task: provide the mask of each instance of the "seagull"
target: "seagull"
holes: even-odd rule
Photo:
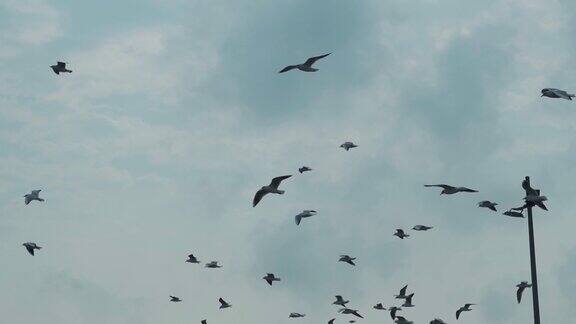
[[[393,320],[396,318],[396,312],[402,310],[400,307],[392,306],[393,307],[389,307],[388,310],[390,311],[390,315]]]
[[[188,256],[188,260],[186,260],[186,262],[193,263],[200,263],[198,259],[192,254],[191,254],[189,255]]]
[[[382,303],[379,303],[374,306],[373,307],[374,309],[379,310],[386,310],[386,307],[385,309]]]
[[[348,141],[340,145],[340,147],[346,149],[344,150],[348,151],[352,148],[358,147],[359,146],[351,142]]]
[[[358,310],[356,310],[348,308],[343,308],[339,310],[340,313],[345,314],[351,314],[360,318],[364,318],[358,313]]]
[[[426,231],[433,228],[434,227],[422,225],[416,225],[411,229],[418,231]]]
[[[463,311],[469,311],[473,310],[469,307],[476,304],[467,303],[469,304],[465,304],[462,308],[461,306],[456,312],[456,319],[458,319],[460,315]]]
[[[443,188],[443,189],[440,194],[454,194],[460,192],[479,192],[476,190],[471,189],[464,187],[456,187],[448,185],[442,184],[438,184],[434,185],[423,185],[426,187],[439,187]]]
[[[305,166],[302,167],[297,170],[301,173],[301,174],[308,171],[312,171],[313,169],[309,167]]]
[[[313,210],[305,210],[295,216],[295,219],[296,225],[299,225],[303,217],[304,218],[311,217],[315,215],[316,215],[317,212]]]
[[[39,250],[43,248],[39,246],[36,243],[32,242],[27,242],[22,244],[31,255],[34,256],[34,250]]]
[[[278,190],[278,188],[281,182],[286,179],[290,178],[293,175],[284,175],[286,176],[281,176],[273,178],[271,182],[268,186],[264,186],[259,190],[256,193],[253,200],[253,207],[255,207],[264,196],[269,193],[284,194],[285,190]]]
[[[546,88],[541,90],[541,97],[546,96],[544,97],[555,98],[560,98],[570,100],[576,95],[572,94],[568,94],[566,91],[553,88]]]
[[[297,312],[292,312],[291,314],[290,312],[289,318],[298,318],[305,317],[305,314],[295,313]]]
[[[408,285],[406,285],[402,288],[401,288],[398,295],[395,295],[395,298],[398,299],[406,299],[408,296],[406,294],[407,289]]]
[[[219,308],[222,309],[228,308],[233,306],[232,305],[228,303],[224,300],[221,298],[219,298],[219,300],[220,304],[221,304]]]
[[[72,70],[70,70],[66,69],[66,63],[62,62],[57,62],[57,64],[51,66],[52,70],[57,74],[66,72],[67,73],[72,73]]]
[[[353,258],[347,255],[341,255],[339,261],[348,263],[349,264],[353,266],[355,266],[355,263],[353,261],[357,258],[353,257]]]
[[[486,200],[478,203],[478,207],[485,208],[487,208],[491,210],[496,212],[497,211],[496,206],[499,204]]]
[[[518,288],[517,291],[516,296],[517,294],[517,300],[519,304],[521,301],[522,296],[523,292],[526,288],[532,287],[532,284],[530,284],[526,281],[523,281],[519,284],[515,286]]]
[[[218,264],[218,261],[212,261],[208,263],[204,266],[207,268],[221,268],[222,266]]]
[[[332,304],[336,305],[340,305],[341,306],[346,307],[346,304],[350,302],[348,300],[344,300],[342,296],[341,295],[337,295],[335,296],[336,300]]]
[[[281,279],[277,277],[275,277],[275,275],[271,273],[267,273],[267,275],[266,276],[261,279],[263,279],[270,285],[272,286],[272,283],[275,281],[281,281]]]
[[[404,307],[412,307],[416,306],[412,304],[412,299],[414,295],[414,293],[413,293],[409,295],[405,298],[405,301],[403,305],[401,306]]]
[[[397,316],[395,322],[397,324],[413,324],[413,322],[411,321],[406,320],[405,318],[401,316]]]
[[[431,321],[430,324],[446,324],[443,320],[439,319],[435,319]]]
[[[278,73],[282,73],[295,69],[306,72],[315,72],[319,70],[312,67],[312,65],[318,60],[326,57],[330,55],[332,53],[327,53],[329,54],[326,54],[309,58],[302,64],[295,65],[291,65],[287,66],[278,72]]]
[[[514,209],[511,209],[507,211],[502,214],[511,217],[524,218],[525,216],[521,213],[523,212],[519,212],[512,210]]]
[[[179,298],[174,296],[170,296],[170,302],[180,302],[183,301]]]
[[[396,232],[392,235],[399,237],[400,239],[404,239],[405,237],[409,237],[410,235],[405,233],[402,229],[396,229]]]
[[[24,195],[25,200],[25,204],[27,205],[32,201],[36,200],[37,201],[44,202],[45,200],[39,197],[39,192],[40,194],[41,190],[32,190],[31,193]]]

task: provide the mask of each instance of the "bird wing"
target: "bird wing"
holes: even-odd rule
[[[202,320],[201,323],[202,324],[207,324],[207,321],[206,320]]]
[[[462,309],[458,309],[456,312],[456,319],[458,319],[460,315],[460,314],[462,311]]]
[[[443,184],[436,184],[434,185],[424,185],[424,187],[440,187],[444,189],[450,189],[455,187],[449,185]]]
[[[278,72],[279,73],[283,73],[297,68],[299,66],[297,65],[291,65],[287,66]]]
[[[488,208],[496,212],[497,210],[495,206],[493,205],[489,205]]]
[[[27,251],[32,255],[34,256],[34,248],[32,246],[28,245],[25,246]]]
[[[272,279],[270,277],[266,277],[268,278],[265,278],[265,281],[270,285],[272,285]]]
[[[328,321],[328,324],[333,324],[335,320],[335,318],[331,319]]]
[[[317,60],[324,58],[331,54],[332,53],[327,53],[329,54],[326,54],[309,58],[308,58],[304,64],[304,65],[308,66],[312,66]]]
[[[261,189],[256,192],[256,193],[253,200],[253,207],[255,207],[260,201],[268,192],[265,190]]]
[[[277,189],[282,181],[291,177],[293,175],[284,175],[286,176],[281,176],[273,178],[269,186]]]
[[[25,205],[28,205],[31,201],[31,199],[29,195],[26,195],[25,198]]]
[[[548,211],[548,210],[544,203],[542,202],[536,202],[536,205],[542,209],[546,211]]]
[[[459,189],[459,191],[464,192],[478,192],[477,190],[471,189],[465,187],[461,187],[457,189]]]
[[[351,265],[355,266],[355,263],[350,259],[349,258],[346,262]]]
[[[301,221],[302,217],[301,214],[299,214],[295,216],[295,219],[296,225],[299,225]]]
[[[394,320],[396,318],[396,314],[397,310],[396,308],[391,308],[390,311],[391,318]]]
[[[525,288],[526,287],[519,287],[517,291],[517,300],[519,304],[521,301],[522,295]]]
[[[64,69],[66,65],[66,63],[62,62],[57,62],[57,65],[59,68],[63,68]]]
[[[405,296],[408,285],[406,285],[401,289],[399,294],[403,296]]]
[[[360,318],[363,318],[363,316],[362,316],[357,312],[359,311],[354,311],[350,313]]]
[[[54,65],[52,66],[51,67],[54,72],[55,73],[59,75],[59,71],[57,67],[57,66]]]
[[[224,300],[222,299],[224,298],[219,298],[219,302],[220,302],[222,306],[226,306],[227,304],[228,303]]]

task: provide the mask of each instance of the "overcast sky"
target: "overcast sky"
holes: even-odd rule
[[[569,323],[576,315],[576,243],[573,232],[576,167],[576,102],[539,97],[541,88],[554,87],[576,92],[575,56],[576,2],[570,0],[404,1],[216,0],[32,1],[0,0],[0,299],[3,320],[10,323],[85,324],[196,323],[205,318],[211,323],[323,323],[335,316],[341,324],[350,317],[338,314],[332,296],[341,294],[367,318],[361,323],[392,323],[387,313],[371,309],[378,301],[389,307],[397,302],[392,296],[406,283],[415,294],[414,307],[401,313],[416,323],[427,323],[437,316],[452,324],[455,310],[465,303],[476,303],[474,312],[464,313],[459,322],[470,324],[514,324],[531,322],[531,291],[519,306],[515,299],[515,284],[530,280],[527,223],[500,215],[503,210],[521,204],[521,182],[527,174],[549,199],[549,212],[535,211],[535,220],[542,320],[547,323]],[[255,191],[276,175],[295,174],[281,185],[287,194],[268,196],[255,208],[250,207]],[[333,54],[317,63],[318,73],[276,73],[283,67],[329,51]],[[480,193],[444,196],[424,183],[446,183],[476,188]],[[404,241],[391,236],[396,228],[408,229],[417,224],[435,226],[430,232],[414,232]],[[183,262],[191,252],[203,262],[218,260],[224,268],[210,269]],[[46,201],[25,206],[22,195],[37,188]],[[58,60],[68,62],[74,73],[57,76],[49,69]],[[304,208],[319,211],[296,227],[293,217]],[[476,207],[478,200],[498,201],[499,213]],[[32,258],[20,244],[33,241],[44,248]],[[337,262],[340,253],[358,257],[356,268]],[[261,278],[270,271],[283,279],[271,288]],[[219,296],[234,304],[230,310],[218,311]],[[360,146],[347,152],[338,147],[347,140]],[[300,176],[296,169],[307,164],[315,170]],[[306,313],[304,319],[287,319],[290,312]],[[183,303],[169,303],[169,294],[181,297]]]

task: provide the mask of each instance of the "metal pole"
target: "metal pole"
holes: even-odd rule
[[[530,250],[531,272],[532,293],[533,301],[534,324],[540,324],[539,298],[538,295],[537,271],[536,264],[535,245],[534,238],[533,222],[532,211],[532,206],[528,205],[528,218],[529,238]],[[529,185],[529,177],[526,177],[527,181]]]

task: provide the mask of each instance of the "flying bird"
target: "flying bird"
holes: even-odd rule
[[[170,302],[180,302],[183,301],[179,298],[175,296],[170,296]]]
[[[393,307],[389,307],[388,310],[390,311],[390,315],[393,320],[397,317],[396,316],[397,311],[401,311],[402,309],[400,307],[392,306]]]
[[[401,239],[403,239],[410,236],[410,235],[405,233],[403,229],[396,229],[396,232],[392,235],[399,237]]]
[[[413,324],[413,322],[411,321],[409,321],[405,318],[401,316],[397,316],[395,320],[395,323],[398,324]]]
[[[476,190],[471,189],[464,187],[456,187],[444,184],[436,184],[434,185],[423,185],[426,187],[438,187],[443,188],[443,189],[440,194],[454,194],[460,192],[479,192]]]
[[[379,303],[374,306],[373,307],[374,309],[379,310],[386,310],[386,309],[383,305],[382,303]]]
[[[293,312],[289,314],[289,318],[298,318],[305,317],[305,314],[295,313],[297,312]]]
[[[41,190],[32,190],[31,193],[24,195],[25,200],[25,204],[27,205],[32,201],[36,200],[37,201],[44,202],[45,200],[39,197],[39,192],[40,194]]]
[[[357,145],[352,142],[347,141],[340,145],[340,147],[346,149],[344,150],[348,151],[352,148],[355,148],[359,146]]]
[[[345,314],[351,314],[357,317],[362,318],[364,318],[358,312],[358,310],[347,308],[343,308],[339,310],[340,313]]]
[[[406,299],[408,296],[406,294],[407,289],[408,285],[406,285],[402,288],[401,288],[398,295],[395,295],[395,298],[398,299]]]
[[[34,256],[34,250],[39,250],[43,248],[39,246],[36,243],[32,242],[27,242],[22,244],[26,249],[30,255]]]
[[[532,284],[530,284],[526,281],[523,281],[519,284],[515,286],[518,288],[517,291],[516,296],[517,294],[517,300],[519,304],[521,301],[522,296],[523,292],[526,288],[532,287]]]
[[[218,264],[218,261],[212,261],[208,263],[206,263],[205,267],[208,268],[221,268],[222,266]]]
[[[456,311],[456,319],[459,319],[460,314],[465,311],[470,311],[473,309],[469,308],[474,305],[476,304],[474,304],[468,303],[461,307]]]
[[[336,300],[332,304],[336,305],[340,305],[341,306],[346,307],[346,304],[350,302],[348,300],[344,300],[342,296],[341,295],[337,295],[335,296]]]
[[[200,262],[193,254],[189,254],[191,255],[188,255],[188,259],[184,262],[193,263],[200,263]]]
[[[58,74],[66,72],[67,73],[72,73],[72,70],[70,70],[66,69],[66,63],[62,62],[57,62],[57,64],[56,65],[52,65],[51,67],[54,72],[54,73]]]
[[[223,309],[227,308],[232,307],[232,305],[226,302],[223,298],[219,298],[220,305],[219,309]]]
[[[296,225],[299,225],[302,219],[302,218],[306,218],[314,216],[317,212],[313,210],[305,210],[295,216],[295,219]]]
[[[418,231],[426,231],[431,229],[434,227],[422,225],[416,225],[411,229]]]
[[[315,72],[319,70],[317,69],[312,67],[313,64],[320,59],[324,58],[330,55],[332,53],[327,53],[329,54],[326,54],[309,58],[303,64],[291,65],[287,66],[278,72],[282,73],[295,69],[306,72]]]
[[[302,167],[297,170],[301,173],[301,174],[305,172],[312,171],[313,169],[309,167],[305,166]]]
[[[572,98],[576,95],[567,93],[566,91],[553,88],[546,88],[541,90],[541,97],[558,98],[560,98],[568,100],[572,100]]]
[[[412,304],[412,299],[414,295],[414,293],[413,293],[409,295],[405,298],[405,301],[403,305],[401,306],[404,307],[412,307],[416,306]]]
[[[275,277],[275,275],[271,273],[266,273],[268,274],[261,279],[263,279],[270,285],[272,286],[272,283],[275,281],[281,281],[281,279],[277,277]]]
[[[497,211],[496,206],[499,204],[486,200],[478,203],[478,207],[483,208],[487,208],[495,212]]]
[[[357,258],[355,257],[351,257],[347,255],[340,255],[340,257],[339,261],[348,263],[349,264],[353,266],[355,266],[355,263],[353,261]]]
[[[271,182],[268,186],[264,186],[259,190],[256,193],[253,200],[253,207],[255,207],[266,194],[273,193],[280,194],[284,194],[285,190],[279,190],[278,188],[281,182],[286,179],[290,178],[293,175],[284,175],[286,176],[281,176],[273,178]]]
[[[525,217],[522,212],[515,211],[512,209],[509,210],[503,213],[503,215],[511,217],[522,218],[524,218]]]

